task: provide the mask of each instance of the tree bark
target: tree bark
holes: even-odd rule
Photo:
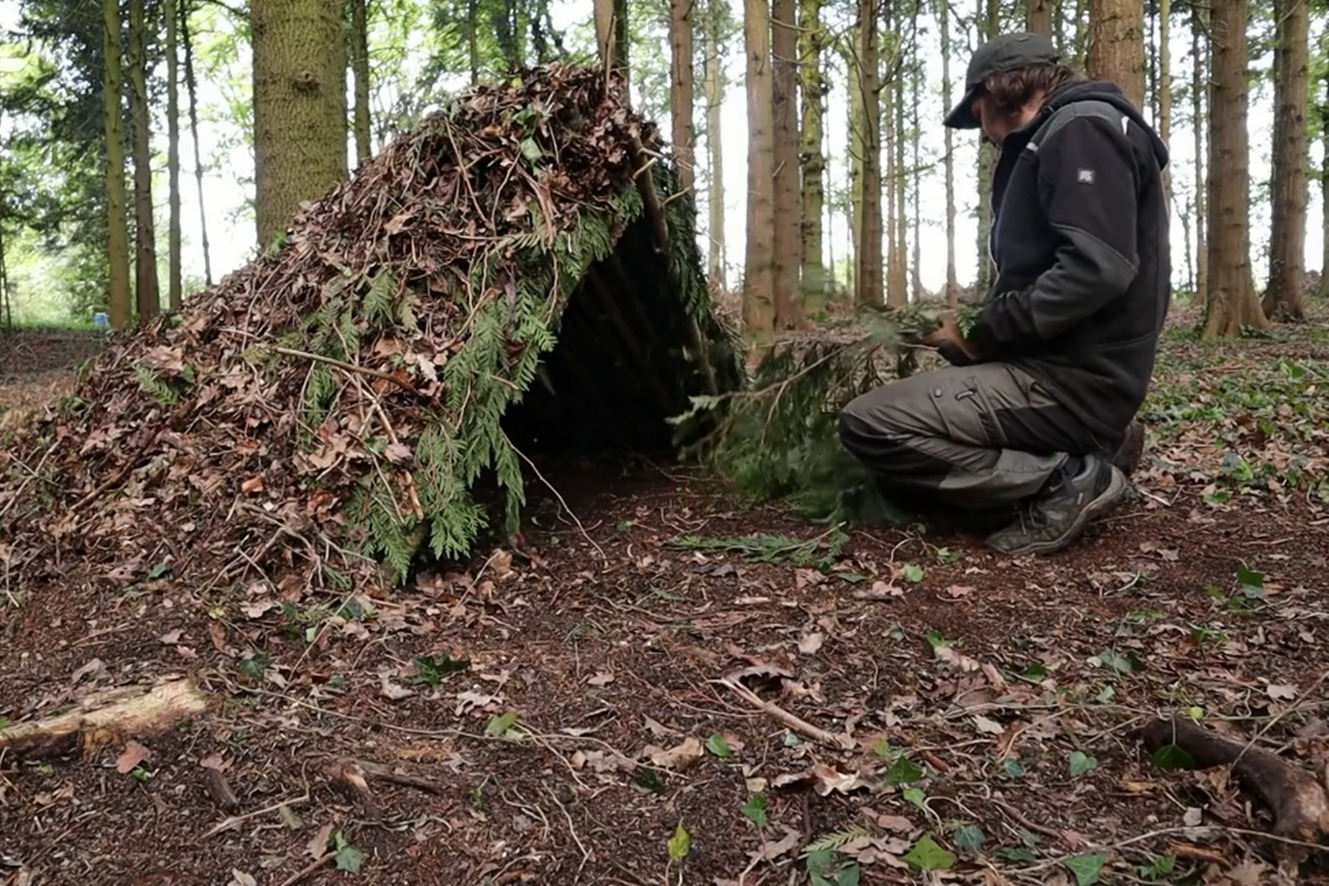
[[[1322,234],[1323,238],[1320,289],[1321,295],[1329,295],[1329,70],[1323,78],[1324,92],[1324,102],[1319,108],[1321,128],[1322,156],[1320,174],[1320,183],[1322,202]]]
[[[1171,35],[1170,21],[1171,13],[1171,0],[1159,0],[1159,43],[1157,52],[1158,66],[1157,82],[1158,118],[1158,132],[1164,144],[1170,144],[1172,117],[1172,81],[1170,43]],[[1162,171],[1162,179],[1165,202],[1170,208],[1173,202],[1171,168],[1171,164]]]
[[[354,81],[353,125],[357,165],[363,165],[372,157],[372,129],[370,107],[370,70],[368,40],[368,19],[367,0],[349,0],[351,13],[350,46],[351,65]]]
[[[160,305],[152,185],[150,117],[147,91],[148,41],[145,0],[129,0],[130,68],[130,114],[133,124],[134,211],[136,226],[135,271],[135,300],[140,322],[147,321],[160,312]]]
[[[1247,38],[1249,20],[1247,0],[1216,0],[1212,6],[1212,92],[1209,169],[1210,218],[1209,255],[1209,290],[1203,332],[1205,338],[1240,336],[1246,328],[1264,329],[1269,325],[1254,292],[1250,260]]]
[[[630,76],[628,34],[628,14],[626,0],[594,0],[594,17],[599,57],[603,63],[620,71],[625,83],[630,83]]]
[[[1210,66],[1204,43],[1206,24],[1200,3],[1191,2],[1192,49],[1192,126],[1195,176],[1194,189],[1195,264],[1194,298],[1197,304],[1207,304],[1209,272],[1208,267],[1208,221],[1207,170],[1208,160],[1205,141],[1207,111],[1211,100],[1208,74]]]
[[[745,262],[742,304],[744,326],[750,342],[759,346],[751,351],[755,357],[772,340],[775,323],[773,237],[767,234],[774,229],[774,156],[772,57],[768,0],[745,0],[744,37],[746,60],[746,90],[749,138],[747,181],[747,212]]]
[[[990,238],[992,222],[992,180],[997,154],[995,147],[983,140],[978,147],[978,198],[976,206],[977,224],[977,247],[978,255],[975,285],[975,298],[980,301],[986,296],[993,283],[993,265],[990,248]],[[998,6],[996,0],[978,0],[977,20],[980,40],[986,40],[996,36],[999,26]]]
[[[956,225],[954,143],[953,129],[943,127],[944,155],[946,266],[945,300],[952,309],[958,306],[958,288],[956,250]],[[948,111],[953,105],[953,89],[950,76],[950,58],[951,45],[949,0],[937,0],[941,44],[942,84],[942,107]]]
[[[857,294],[858,280],[857,260],[862,247],[861,238],[863,227],[863,174],[866,155],[866,115],[861,66],[858,53],[862,45],[859,23],[855,21],[851,26],[852,49],[842,48],[842,57],[845,62],[848,80],[848,152],[849,199],[847,209],[853,258],[849,267],[850,285]]]
[[[774,292],[778,329],[798,328],[802,322],[799,300],[801,194],[799,184],[797,101],[797,45],[795,0],[774,0],[772,21],[774,154],[774,172],[775,222],[773,234],[775,288]]]
[[[180,12],[180,0],[164,0],[165,30],[165,60],[167,71],[168,179],[168,305],[173,312],[182,308],[182,234],[180,178],[180,148],[178,64],[178,28]]]
[[[115,329],[127,329],[131,320],[125,168],[125,148],[121,94],[123,83],[121,56],[120,8],[118,0],[103,0],[103,83],[108,225],[109,321]]]
[[[348,175],[346,87],[347,58],[342,14],[345,0],[251,0],[253,55],[257,232],[260,250],[266,250],[281,240],[303,202],[317,198]]]
[[[705,87],[707,104],[706,115],[706,140],[709,157],[708,170],[709,185],[708,200],[709,274],[713,295],[717,295],[727,289],[725,262],[725,190],[723,178],[722,123],[721,111],[725,89],[721,60],[722,36],[720,32],[720,16],[723,8],[717,0],[709,0],[706,27]]]
[[[673,149],[682,189],[691,193],[695,187],[695,129],[694,125],[693,18],[694,0],[670,0],[671,80],[670,93]]]
[[[897,210],[897,193],[902,184],[898,171],[896,146],[898,138],[895,80],[898,76],[897,56],[898,46],[897,28],[891,17],[893,9],[887,2],[882,13],[888,18],[883,27],[884,35],[882,39],[885,58],[879,69],[884,67],[888,78],[884,84],[879,84],[880,105],[878,117],[883,169],[881,195],[883,221],[885,229],[885,304],[892,307],[901,307],[907,304],[907,295],[903,286],[902,254],[899,248],[899,229],[904,222]]]
[[[1027,0],[1026,17],[1026,30],[1032,33],[1036,33],[1049,37],[1053,37],[1053,6],[1050,0]]]
[[[909,136],[911,156],[910,188],[911,224],[911,299],[917,301],[923,297],[924,289],[921,277],[921,242],[922,230],[921,207],[921,122],[920,117],[922,69],[914,49],[915,55],[910,73]]]
[[[1089,42],[1087,50],[1086,66],[1091,76],[1117,83],[1131,102],[1138,108],[1144,109],[1146,68],[1144,49],[1144,5],[1136,0],[1089,0]]]
[[[1309,47],[1309,12],[1304,0],[1274,0],[1274,16],[1276,24],[1275,112],[1273,139],[1270,274],[1262,306],[1263,313],[1271,319],[1304,321],[1305,263],[1304,243],[1306,235],[1308,186],[1306,168],[1308,162],[1307,127]]]
[[[858,103],[862,113],[858,125],[861,129],[862,159],[859,179],[860,227],[855,257],[855,285],[857,303],[865,305],[878,305],[882,304],[883,238],[882,224],[881,119],[879,68],[880,60],[877,28],[881,0],[858,0],[858,46],[857,75],[850,73],[851,87],[859,90]]]
[[[806,317],[816,316],[824,311],[828,298],[826,269],[823,258],[823,231],[822,218],[825,206],[825,179],[826,162],[822,147],[824,133],[825,81],[822,72],[822,54],[826,37],[821,21],[821,0],[800,0],[799,55],[801,114],[801,146],[800,157],[802,194],[801,243],[801,297]]]
[[[897,38],[890,68],[893,72],[893,108],[892,121],[894,157],[893,168],[895,204],[893,214],[897,220],[891,281],[888,285],[888,304],[907,305],[909,300],[909,236],[908,213],[909,171],[907,165],[906,145],[907,141],[904,80],[905,68],[903,61],[906,50],[904,41]],[[898,292],[893,303],[890,297],[892,291]]]
[[[197,93],[193,57],[193,44],[190,27],[190,17],[192,6],[191,0],[181,0],[180,34],[184,49],[184,72],[189,104],[189,112],[200,219],[200,233],[205,272],[205,284],[209,287],[213,284],[203,182],[204,176],[199,135]]]

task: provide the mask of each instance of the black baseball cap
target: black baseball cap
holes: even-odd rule
[[[975,129],[981,125],[972,112],[972,106],[980,91],[983,83],[989,76],[1036,64],[1058,63],[1061,57],[1049,37],[1031,33],[1015,33],[996,37],[978,47],[971,58],[966,73],[965,94],[945,118],[944,126],[957,129]]]

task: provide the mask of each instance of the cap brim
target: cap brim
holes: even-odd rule
[[[966,91],[964,95],[943,120],[945,126],[954,129],[975,129],[980,128],[980,123],[973,113],[972,108],[981,86],[976,85]]]

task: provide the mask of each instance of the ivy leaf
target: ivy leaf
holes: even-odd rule
[[[965,852],[976,853],[986,840],[986,836],[981,827],[974,825],[959,826],[953,831],[952,838],[956,846]]]
[[[729,758],[733,756],[733,752],[725,737],[719,733],[715,733],[708,737],[705,743],[706,749],[716,756],[722,758]]]
[[[517,712],[510,710],[500,716],[491,717],[485,729],[485,734],[491,736],[507,736],[509,732],[515,724],[518,716]]]
[[[915,583],[921,582],[924,576],[924,568],[914,563],[909,563],[902,566],[901,571],[901,577],[908,582]]]
[[[764,793],[753,793],[748,799],[741,811],[744,816],[760,827],[765,827],[768,821],[767,814],[767,802]]]
[[[1075,875],[1077,886],[1092,886],[1100,881],[1101,873],[1108,857],[1106,853],[1095,853],[1087,855],[1076,856],[1065,860],[1062,864]]]
[[[952,867],[957,859],[956,855],[938,844],[929,834],[925,834],[910,850],[902,859],[912,866],[925,870],[946,870]]]
[[[364,859],[364,853],[358,848],[348,842],[340,831],[334,835],[333,841],[337,848],[334,857],[336,869],[352,873],[359,873]]]
[[[1069,764],[1069,769],[1070,773],[1073,777],[1077,777],[1098,767],[1098,762],[1095,757],[1086,754],[1078,750],[1070,753]]]
[[[919,781],[925,774],[923,770],[913,763],[906,754],[900,753],[884,775],[884,781],[891,785],[899,785]]]
[[[1192,769],[1196,767],[1196,762],[1191,754],[1175,744],[1168,744],[1157,749],[1151,756],[1152,762],[1161,769],[1168,771]]]
[[[684,826],[683,822],[680,820],[673,835],[667,842],[669,857],[675,861],[680,861],[688,856],[691,846],[691,836]]]

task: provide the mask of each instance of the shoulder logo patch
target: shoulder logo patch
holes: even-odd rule
[[[1079,168],[1077,174],[1077,179],[1080,184],[1093,184],[1095,180],[1095,171],[1092,169]]]

